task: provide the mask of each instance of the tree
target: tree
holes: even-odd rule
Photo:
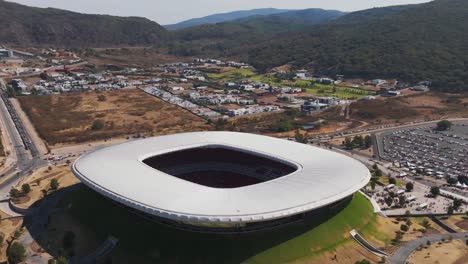
[[[352,141],[350,137],[346,137],[344,143],[344,145],[346,149],[351,150],[353,149],[353,145]]]
[[[366,135],[364,139],[364,142],[365,148],[370,148],[368,147],[372,146],[372,140],[370,135]]]
[[[457,183],[457,179],[455,178],[450,177],[448,178],[447,179],[447,183],[450,185],[455,185]]]
[[[363,147],[364,145],[364,138],[360,135],[358,135],[354,137],[352,141],[353,148],[358,147]]]
[[[400,230],[404,232],[406,232],[410,229],[409,228],[406,224],[402,224],[400,227]]]
[[[91,130],[96,131],[94,130],[99,130],[105,127],[103,126],[105,125],[103,121],[98,119],[96,120],[94,120],[92,126],[91,125]]]
[[[21,196],[21,194],[19,190],[15,188],[12,188],[10,191],[10,196],[13,198],[17,198]]]
[[[458,210],[461,205],[462,205],[462,201],[459,199],[454,199],[453,204],[453,208],[456,210]]]
[[[407,192],[411,192],[413,190],[414,186],[414,184],[410,182],[409,181],[406,185],[406,190]]]
[[[406,197],[404,195],[400,195],[402,196],[399,196],[399,206],[403,208],[406,203]]]
[[[23,184],[22,187],[22,192],[26,194],[30,192],[31,190],[31,188],[29,184]]]
[[[431,226],[430,222],[426,219],[424,219],[421,224],[421,226],[422,226],[427,229],[431,227]]]
[[[389,196],[388,195],[385,199],[385,202],[389,208],[391,206],[393,202],[393,198]]]
[[[396,179],[392,177],[389,177],[389,183],[392,184],[396,184]]]
[[[97,100],[101,102],[106,101],[106,99],[107,99],[105,95],[101,94],[100,95],[99,94],[97,98],[99,99]]]
[[[430,193],[434,196],[438,196],[440,193],[440,188],[436,186],[432,186],[430,190]]]
[[[454,208],[451,206],[449,206],[447,210],[447,214],[449,215],[453,215],[454,211]]]
[[[452,126],[452,123],[449,121],[447,120],[443,120],[437,123],[437,128],[435,128],[439,131],[445,131],[449,130]]]
[[[57,179],[55,178],[53,178],[50,183],[50,186],[52,190],[57,190],[59,186],[59,183]]]
[[[26,251],[22,244],[18,243],[19,242],[14,242],[7,251],[8,263],[13,264],[15,264],[23,262],[26,258]]]
[[[406,220],[406,224],[409,228],[412,224],[412,221],[409,219]]]

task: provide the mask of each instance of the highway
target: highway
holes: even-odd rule
[[[1,175],[3,182],[0,183],[0,200],[8,199],[10,189],[17,184],[18,181],[23,177],[28,175],[32,171],[39,167],[47,164],[42,158],[36,147],[28,134],[16,112],[7,98],[5,91],[5,85],[4,80],[0,78],[0,117],[5,125],[7,137],[10,139],[14,147],[14,151],[16,155],[16,165]]]

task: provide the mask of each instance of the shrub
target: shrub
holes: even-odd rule
[[[12,188],[10,191],[10,195],[12,198],[16,198],[20,197],[21,194],[19,190],[15,188]]]
[[[27,194],[28,193],[31,191],[31,188],[29,184],[23,184],[22,187],[22,192]]]
[[[414,184],[410,182],[409,181],[406,185],[406,190],[407,192],[411,192],[413,190],[414,186]]]
[[[453,124],[449,121],[447,120],[443,120],[437,123],[437,127],[436,129],[440,131],[446,131],[450,129],[452,125]]]
[[[406,232],[410,229],[409,228],[406,224],[402,224],[400,227],[400,230],[404,232]]]
[[[430,193],[434,196],[436,196],[440,194],[440,188],[436,186],[432,186],[430,190]]]
[[[7,251],[8,263],[13,264],[15,264],[23,262],[26,258],[26,251],[22,244],[18,243],[19,242],[14,242]]]
[[[97,100],[101,102],[106,101],[106,99],[107,99],[105,95],[100,94],[100,96],[99,94],[97,98],[99,99]]]
[[[94,120],[92,125],[90,129],[94,131],[103,129],[105,124],[104,123],[102,120],[98,119],[96,120]]]
[[[50,183],[50,186],[52,190],[57,190],[59,186],[59,183],[57,179],[55,178],[53,178]]]

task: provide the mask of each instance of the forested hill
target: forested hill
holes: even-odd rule
[[[184,52],[188,55],[206,54],[240,58],[246,60],[261,70],[291,62],[298,67],[308,66],[320,73],[331,75],[342,74],[349,76],[376,78],[397,78],[408,81],[432,80],[435,86],[441,89],[468,90],[468,35],[465,31],[468,27],[468,0],[437,0],[423,4],[370,9],[345,15],[326,24],[310,26],[304,31],[278,34],[250,41],[252,37],[222,40],[213,43],[212,39],[204,43],[199,39],[197,49],[180,44],[173,47],[172,52]]]
[[[271,15],[251,16],[228,22],[213,24],[207,24],[175,31],[174,34],[177,39],[185,41],[204,40],[212,39],[215,40],[222,40],[231,39],[245,42],[246,40],[253,41],[284,32],[299,31],[305,29],[310,26],[329,22],[347,13],[334,10],[312,9],[306,9],[304,10],[295,10]]]
[[[468,35],[465,31],[468,27],[468,0],[437,0],[431,3],[401,7],[394,7],[368,10],[349,14],[327,25],[322,26],[304,33],[291,36],[280,37],[262,44],[251,50],[249,54],[250,61],[261,68],[265,68],[293,61],[302,66],[311,62],[320,71],[331,74],[339,73],[347,75],[366,77],[394,77],[410,81],[425,80],[433,80],[435,86],[451,89],[467,89],[468,83]]]
[[[69,47],[97,47],[127,45],[149,45],[157,43],[168,38],[168,32],[158,24],[147,19],[134,17],[120,17],[101,15],[88,15],[56,9],[46,8],[36,8],[0,0],[0,43],[25,46],[38,45],[49,45]]]
[[[231,21],[243,18],[254,16],[263,16],[281,13],[289,11],[284,9],[264,8],[260,8],[262,9],[244,10],[231,12],[227,13],[215,14],[199,18],[190,19],[185,21],[180,22],[176,24],[168,25],[163,26],[170,30],[176,30],[196,26],[207,24],[213,24]]]

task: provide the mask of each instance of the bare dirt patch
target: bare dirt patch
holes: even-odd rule
[[[106,139],[114,137],[139,134],[148,136],[190,131],[197,131],[209,129],[206,121],[178,107],[165,102],[136,89],[125,89],[120,91],[92,92],[36,97],[32,96],[19,98],[21,105],[31,120],[41,137],[47,141],[50,145],[60,143],[72,143]],[[105,99],[98,100],[98,95],[103,95]]]
[[[454,263],[467,263],[465,262],[459,262],[468,260],[468,249],[464,242],[460,240],[454,240],[449,242],[443,243],[435,243],[432,245],[419,251],[414,252],[408,259],[408,263],[413,264],[419,263],[432,264],[439,264],[443,263],[447,264]]]
[[[458,222],[455,223],[456,226],[463,230],[468,230],[468,219],[463,219],[465,220],[462,220]]]
[[[464,116],[468,116],[468,105],[464,102],[468,96],[467,94],[450,94],[430,92],[428,93],[415,93],[405,96],[393,98],[381,98],[377,100],[365,101],[361,101],[354,103],[350,106],[351,113],[351,117],[355,119],[366,120],[371,120],[375,122],[385,123],[399,121],[409,121],[417,119],[437,119],[449,115]]]

